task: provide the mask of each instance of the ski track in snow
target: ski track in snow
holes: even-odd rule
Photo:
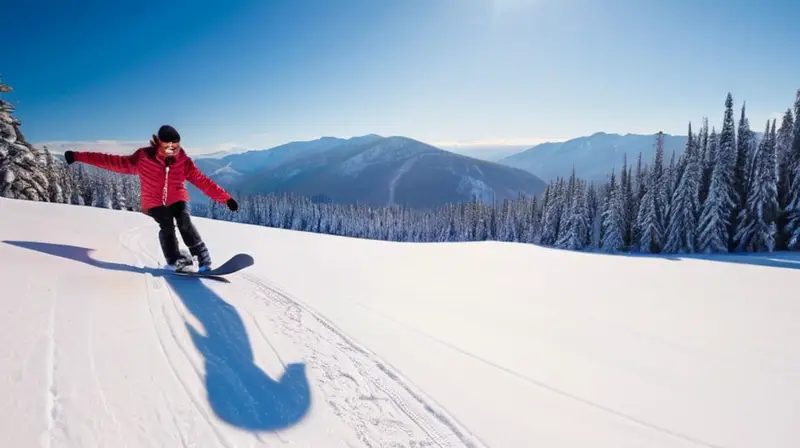
[[[101,401],[104,411],[109,414],[116,428],[121,440],[125,442],[120,424],[113,409],[109,406],[107,397],[103,388],[99,377],[96,370],[96,365],[93,346],[93,333],[92,329],[94,318],[88,318],[88,324],[90,328],[87,332],[87,341],[90,364],[90,368],[92,375],[94,381],[100,394]],[[91,313],[91,307],[87,311]],[[128,446],[126,442],[124,446]]]
[[[47,428],[46,432],[42,437],[42,443],[45,448],[51,448],[53,435],[58,417],[58,397],[55,380],[55,371],[56,367],[55,362],[56,345],[55,334],[55,325],[57,301],[57,291],[54,289],[52,296],[52,304],[49,316],[47,330],[46,382],[47,386],[46,391],[46,414]]]
[[[241,307],[242,318],[253,322],[257,331],[249,337],[260,337],[271,348],[277,360],[285,367],[286,363],[276,347],[292,346],[292,357],[303,359],[307,363],[312,392],[319,395],[313,402],[322,403],[347,427],[353,430],[357,439],[367,447],[401,446],[418,447],[449,447],[453,446],[482,447],[481,443],[412,386],[377,357],[350,339],[321,316],[265,280],[247,273],[241,273],[238,280],[223,286],[231,290],[223,295],[224,300],[235,303],[241,300],[253,301],[253,307]],[[159,341],[161,351],[176,379],[194,404],[194,411],[201,415],[207,426],[217,437],[220,445],[230,447],[214,419],[207,411],[206,398],[197,396],[187,384],[176,364],[190,364],[197,378],[190,381],[203,383],[204,373],[189,352],[193,348],[182,341],[192,341],[185,333],[185,326],[175,327],[173,321],[179,320],[196,326],[181,305],[181,301],[168,286],[165,279],[146,274],[147,292],[152,322]],[[160,266],[156,258],[148,253],[141,240],[141,226],[120,234],[120,243],[136,257],[140,266]],[[175,428],[184,446],[192,446],[184,432],[187,425],[179,425],[176,420]],[[289,443],[280,436],[280,430],[266,433],[278,439],[278,444]],[[265,443],[258,433],[250,434],[260,442]],[[169,296],[168,302],[153,294]],[[177,352],[182,353],[181,360],[175,358]],[[406,163],[408,169],[416,158]],[[165,309],[171,303],[170,310]]]
[[[259,300],[272,310],[263,314],[285,335],[289,336],[305,356],[312,371],[319,371],[321,379],[322,392],[336,413],[356,431],[360,440],[370,447],[383,445],[377,443],[389,436],[400,437],[410,446],[480,446],[441,411],[435,411],[435,406],[424,399],[374,355],[350,339],[326,320],[268,282],[250,274],[243,273],[241,277],[252,283],[251,294],[255,300]]]

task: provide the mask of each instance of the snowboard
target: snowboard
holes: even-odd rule
[[[175,271],[171,270],[170,273],[180,276],[196,277],[217,279],[220,280],[225,276],[239,271],[253,265],[254,263],[254,259],[250,254],[240,253],[235,255],[220,265],[210,270],[201,272],[195,271]]]

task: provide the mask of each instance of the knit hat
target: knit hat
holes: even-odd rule
[[[167,143],[176,143],[180,142],[180,135],[177,130],[173,127],[168,125],[164,125],[160,127],[158,133],[158,137],[159,141]]]

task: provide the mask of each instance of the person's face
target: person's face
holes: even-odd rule
[[[159,147],[161,153],[165,155],[170,156],[174,155],[180,148],[180,142],[160,142]]]

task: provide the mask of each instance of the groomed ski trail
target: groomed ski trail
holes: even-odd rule
[[[261,358],[273,357],[285,370],[288,362],[306,362],[313,411],[331,414],[353,432],[353,438],[366,447],[481,447],[485,446],[436,404],[375,355],[339,330],[323,317],[281,290],[269,281],[249,272],[243,272],[230,276],[231,283],[223,284],[196,279],[175,279],[181,281],[199,280],[216,293],[258,330],[249,334],[250,346],[269,348],[258,353]],[[214,434],[218,446],[233,447],[242,443],[271,444],[297,443],[301,433],[290,428],[271,432],[251,432],[249,439],[230,441],[216,428],[220,423],[207,410],[206,391],[193,389],[188,383],[202,382],[205,374],[201,361],[192,353],[193,347],[186,347],[186,322],[203,331],[202,326],[184,305],[165,279],[145,274],[147,283],[148,303],[164,357],[172,367],[176,378],[195,404],[194,412],[202,417],[192,425],[200,423]],[[129,229],[120,236],[120,243],[138,259],[139,267],[160,267],[158,254],[144,244],[143,233],[154,231],[151,225]],[[190,363],[198,380],[187,381],[178,374],[186,363]],[[190,434],[181,433],[182,446],[193,446],[198,440]],[[326,429],[306,426],[304,430],[312,433]],[[248,301],[247,306],[240,306],[241,301]],[[259,397],[250,397],[257,402]]]
[[[356,426],[360,436],[369,436],[368,420],[380,422],[366,412],[363,406],[374,405],[388,426],[395,426],[410,436],[416,427],[438,446],[454,446],[476,447],[483,446],[430,398],[425,396],[384,361],[349,337],[319,314],[281,290],[275,285],[254,275],[245,273],[241,276],[254,285],[253,296],[268,306],[277,308],[279,312],[265,314],[285,334],[290,334],[297,343],[311,352],[311,358],[326,374],[325,379],[338,401],[351,403],[341,395],[347,394],[346,381],[342,384],[339,379],[350,380],[358,391],[359,399],[348,411],[355,413],[363,419]],[[338,349],[330,354],[318,349],[320,344],[324,346],[334,346]],[[417,441],[416,446],[428,446],[423,438]],[[347,357],[343,359],[336,355],[337,350]],[[411,446],[415,446],[414,441],[410,439],[405,441]],[[402,422],[406,416],[411,422]],[[284,319],[280,317],[289,315],[290,319]]]

